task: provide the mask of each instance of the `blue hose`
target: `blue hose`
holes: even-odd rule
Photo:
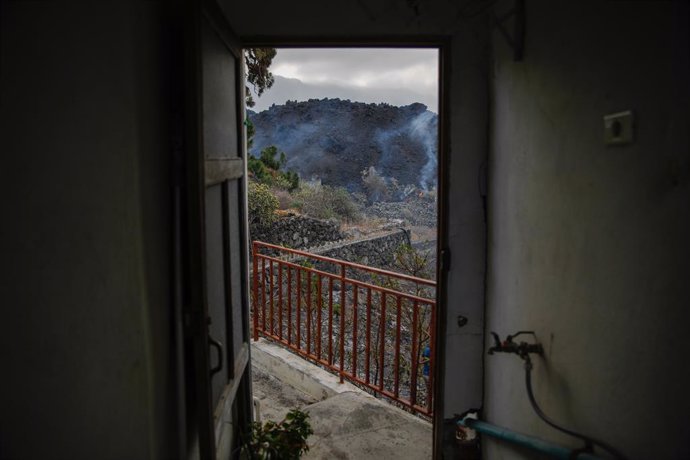
[[[600,457],[587,452],[577,452],[573,449],[554,444],[528,435],[523,434],[482,421],[473,418],[465,417],[457,422],[458,425],[473,429],[481,433],[547,454],[554,458],[566,460],[576,459],[579,460],[600,460]]]

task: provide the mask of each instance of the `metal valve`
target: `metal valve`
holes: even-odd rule
[[[490,347],[487,353],[491,355],[496,352],[511,353],[519,355],[523,360],[527,360],[530,353],[543,355],[543,346],[539,343],[530,343],[522,341],[518,343],[513,340],[520,335],[531,335],[536,338],[536,334],[532,331],[520,331],[511,335],[507,335],[505,340],[501,342],[499,335],[492,331],[491,334],[494,340],[494,346]]]

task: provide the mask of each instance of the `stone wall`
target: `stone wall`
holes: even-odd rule
[[[339,229],[339,225],[335,222],[316,219],[304,216],[291,214],[277,219],[268,229],[262,230],[251,228],[251,239],[279,245],[283,245],[290,248],[301,249],[322,245],[329,242],[341,240],[346,236]]]
[[[320,246],[308,248],[306,251],[315,254],[361,264],[374,267],[385,268],[389,269],[393,261],[393,256],[396,249],[403,244],[409,244],[409,232],[403,229],[398,229],[385,234],[353,241],[340,241]]]
[[[396,249],[401,245],[410,243],[409,231],[400,228],[379,235],[361,238],[354,240],[350,239],[346,240],[346,235],[340,231],[337,223],[298,215],[289,215],[277,219],[271,227],[263,231],[252,229],[252,240],[267,242],[324,256],[375,267],[390,269]],[[262,253],[271,253],[263,248]]]

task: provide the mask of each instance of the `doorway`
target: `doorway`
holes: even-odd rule
[[[249,158],[249,182],[262,182],[278,199],[279,214],[295,219],[295,214],[331,218],[327,204],[333,195],[347,196],[351,201],[335,218],[352,239],[387,228],[405,228],[407,232],[406,251],[391,250],[393,262],[401,266],[388,268],[436,280],[439,265],[437,255],[443,236],[439,234],[439,188],[443,158],[439,117],[441,52],[439,44],[425,44],[424,48],[395,48],[388,44],[384,48],[278,48],[273,66],[275,84],[260,95],[254,92],[246,123],[250,127]],[[260,289],[253,288],[255,303],[270,304],[271,312],[260,313],[261,334],[294,349],[294,339],[286,339],[290,322],[299,324],[299,319],[285,319],[283,309],[288,290],[295,291],[297,273],[306,278],[308,273],[284,271],[284,266],[262,259],[263,265],[258,267]],[[429,315],[425,340],[407,340],[409,346],[419,357],[408,362],[408,371],[431,389],[438,371],[434,330],[441,315]],[[419,81],[420,70],[433,84],[432,96],[421,99],[419,95],[407,99],[401,90],[391,89],[393,72],[386,74],[405,53],[431,56],[432,66],[411,65],[406,69],[408,81]],[[302,236],[272,219],[265,230],[249,229],[253,240],[271,243],[311,253],[325,242]],[[366,299],[364,291],[341,289],[336,284],[336,296],[348,292],[342,297],[356,310],[357,299]],[[353,380],[378,380],[377,375],[358,374],[357,363],[348,371]],[[304,337],[296,342],[307,357],[321,342],[304,342]],[[328,282],[322,280],[314,286],[314,296],[323,289],[323,306],[328,303]],[[292,174],[298,175],[300,184],[297,188],[286,179]],[[409,385],[404,391],[407,400],[418,391]],[[364,225],[358,225],[353,209],[363,214]],[[402,394],[396,379],[391,370],[391,382],[395,381],[395,396]],[[344,329],[351,334],[357,327],[352,311],[347,312],[356,324]],[[303,312],[301,331],[305,334],[304,323],[313,324]],[[393,386],[386,393],[381,382],[379,394],[394,394]],[[427,415],[434,414],[430,396]],[[275,228],[286,235],[286,240],[280,240]],[[374,331],[388,322],[374,322]],[[376,64],[373,70],[365,67],[372,59]],[[355,89],[348,92],[344,82],[350,82]],[[350,335],[345,347],[354,350]],[[413,334],[410,328],[402,327],[403,334]],[[380,333],[373,342],[384,343]],[[325,330],[328,321],[319,316]],[[360,318],[360,328],[364,330],[365,319]],[[399,118],[405,120],[397,125],[391,122]],[[375,82],[387,79],[378,89]],[[389,361],[400,359],[392,352]],[[363,364],[368,351],[358,359]],[[253,208],[250,188],[250,214]],[[434,302],[440,297],[433,291]],[[357,359],[357,351],[349,353]],[[364,68],[355,69],[355,62]],[[289,272],[293,281],[286,281]]]

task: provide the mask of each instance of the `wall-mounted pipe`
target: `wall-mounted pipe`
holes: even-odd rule
[[[482,421],[472,418],[466,417],[456,422],[461,426],[473,429],[481,433],[537,451],[544,453],[558,459],[568,460],[572,459],[583,460],[601,460],[601,458],[590,453],[586,452],[578,452],[574,449],[565,447],[530,436],[523,434]]]
[[[501,341],[497,333],[491,332],[495,342],[495,345],[489,349],[488,354],[492,354],[496,352],[512,353],[518,355],[524,362],[526,388],[529,400],[536,414],[546,423],[555,429],[574,437],[581,439],[588,448],[587,451],[591,451],[593,446],[597,446],[611,454],[618,460],[625,460],[625,456],[612,446],[605,442],[587,435],[571,430],[560,425],[548,417],[539,406],[534,395],[531,382],[531,373],[533,366],[531,361],[530,354],[537,354],[543,357],[543,347],[540,343],[515,342],[514,338],[521,335],[532,335],[536,337],[534,331],[520,331],[515,334],[507,336],[505,341]]]

